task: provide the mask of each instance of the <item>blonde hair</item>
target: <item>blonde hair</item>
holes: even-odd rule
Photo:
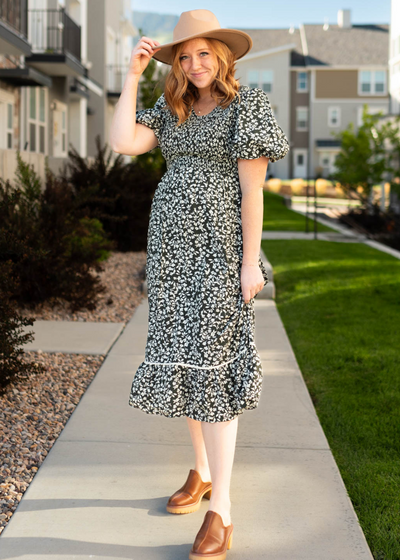
[[[173,63],[165,81],[165,86],[164,93],[165,99],[172,113],[178,116],[178,121],[177,126],[186,121],[190,114],[192,105],[199,97],[197,88],[187,79],[186,75],[181,66],[180,55],[184,48],[184,41],[173,46]],[[235,79],[235,59],[233,54],[228,45],[217,39],[203,37],[217,58],[218,66],[215,78],[211,85],[210,90],[212,97],[225,109],[237,94],[240,85],[239,81]]]

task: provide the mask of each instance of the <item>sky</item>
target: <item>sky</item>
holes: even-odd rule
[[[199,1],[191,0],[154,0],[147,2],[140,0],[131,0],[133,10],[179,15],[184,11],[196,9],[207,9],[212,11],[216,16],[221,26],[227,28],[284,28],[292,26],[297,27],[302,23],[324,23],[337,24],[337,14],[339,9],[351,9],[350,17],[353,24],[390,24],[390,0],[348,0],[344,2],[336,0],[280,0],[276,1],[266,0],[203,0]]]

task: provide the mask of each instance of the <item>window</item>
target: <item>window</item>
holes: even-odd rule
[[[14,125],[14,95],[0,88],[0,149],[12,149],[13,147],[14,133],[13,129]]]
[[[359,95],[365,95],[386,94],[386,71],[382,70],[364,70],[359,72]]]
[[[28,89],[28,103],[29,107],[28,114],[28,148],[30,152],[46,153],[46,90],[43,88],[32,88],[34,87]]]
[[[383,71],[376,71],[375,74],[375,92],[378,93],[384,93],[385,87],[385,72]]]
[[[250,88],[252,88],[259,87],[258,80],[258,71],[248,71],[248,84]]]
[[[14,107],[12,103],[7,103],[7,125],[6,130],[7,140],[6,144],[8,149],[11,149],[13,146],[13,115]]]
[[[338,107],[328,107],[328,126],[332,127],[336,127],[340,126],[340,108]]]
[[[381,111],[384,115],[387,114],[387,108],[382,106],[372,105],[367,105],[367,110],[369,114],[375,114]],[[357,126],[362,126],[362,120],[363,106],[359,106],[357,112]]]
[[[335,162],[338,155],[338,151],[321,151],[319,154],[319,166],[323,168],[323,174],[322,172],[323,177],[327,177],[328,175],[336,170]]]
[[[307,92],[308,90],[308,76],[307,72],[297,72],[297,92]]]
[[[52,118],[53,138],[52,153],[54,157],[66,157],[67,153],[67,105],[59,101],[54,101],[54,108],[52,111]]]
[[[251,89],[257,87],[261,89],[267,93],[271,93],[273,88],[273,70],[248,70],[248,84]]]
[[[301,131],[307,131],[308,129],[308,107],[297,107],[296,110],[296,130]]]

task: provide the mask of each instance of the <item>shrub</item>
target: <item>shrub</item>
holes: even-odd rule
[[[18,281],[13,295],[19,304],[31,306],[51,298],[61,298],[68,301],[72,312],[82,308],[95,309],[98,294],[104,291],[98,276],[94,276],[91,271],[102,271],[101,261],[108,257],[109,252],[114,246],[107,237],[99,221],[86,216],[74,189],[66,182],[47,171],[45,190],[41,190],[40,182],[33,168],[23,162],[18,153],[18,179],[16,188],[0,180],[0,222],[1,226],[0,261],[9,260],[13,262],[15,275]]]
[[[118,251],[142,251],[147,249],[147,232],[152,199],[157,186],[165,170],[165,164],[152,167],[149,163],[150,154],[146,154],[145,161],[139,158],[128,163],[124,163],[124,156],[120,155],[113,160],[113,153],[106,145],[102,147],[100,141],[100,137],[96,138],[97,153],[93,162],[89,162],[80,156],[74,148],[69,151],[69,161],[62,174],[62,180],[70,184],[76,193],[79,203],[85,210],[86,215],[101,221],[105,231],[115,243]]]
[[[39,373],[45,371],[44,367],[36,363],[20,359],[24,352],[21,346],[27,342],[31,342],[33,338],[33,332],[24,332],[24,327],[32,325],[34,321],[30,318],[22,317],[18,312],[15,303],[12,298],[13,294],[16,290],[16,281],[13,271],[13,265],[12,261],[0,261],[0,395],[4,394],[7,386],[12,382],[28,377],[30,373]]]

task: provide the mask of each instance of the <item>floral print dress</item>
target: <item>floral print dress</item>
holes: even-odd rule
[[[189,119],[176,128],[178,117],[171,113],[162,94],[152,108],[136,111],[136,121],[151,128],[157,138],[168,168],[157,187],[152,201],[148,232],[146,269],[149,311],[148,332],[144,359],[134,375],[129,396],[129,405],[147,413],[173,417],[186,416],[199,421],[216,422],[232,420],[244,411],[256,408],[260,399],[263,375],[260,357],[255,344],[255,324],[254,297],[246,304],[242,295],[240,278],[243,249],[241,213],[241,193],[237,158],[252,159],[267,155],[271,163],[283,158],[289,150],[288,140],[274,118],[267,95],[262,89],[240,85],[240,101],[237,95],[226,109],[218,105],[208,114],[199,117],[192,109]],[[260,258],[259,263],[266,285],[268,281],[267,272]]]

